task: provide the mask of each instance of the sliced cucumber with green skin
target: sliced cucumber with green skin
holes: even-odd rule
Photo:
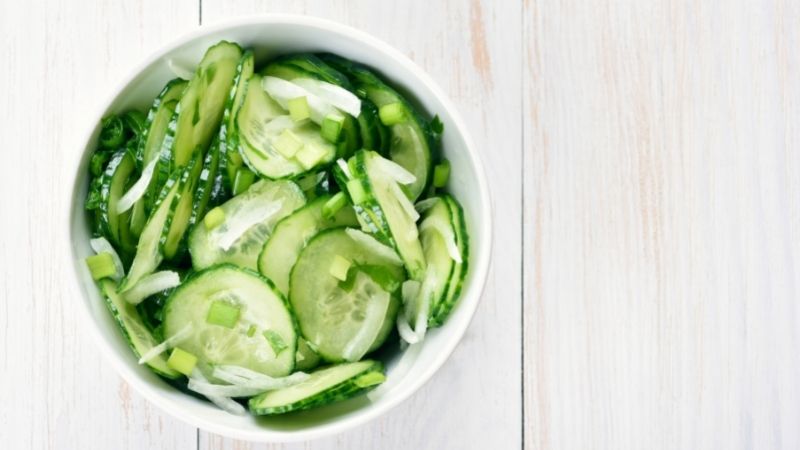
[[[359,231],[353,229],[337,228],[323,231],[311,240],[301,252],[290,276],[290,300],[303,335],[317,350],[321,357],[328,361],[336,362],[345,360],[345,350],[363,327],[368,303],[383,292],[388,292],[391,298],[385,317],[370,348],[372,350],[380,346],[392,328],[399,303],[395,294],[404,277],[403,269],[394,256],[390,257],[378,252],[364,241],[373,239]],[[343,258],[350,263],[346,283],[331,274],[331,268],[337,258]],[[352,233],[361,233],[364,239],[353,239]]]
[[[222,224],[209,231],[205,226],[197,226],[190,232],[189,245],[193,268],[200,269],[226,262],[257,271],[257,261],[262,248],[277,223],[305,203],[305,199],[299,187],[293,182],[286,180],[273,181],[262,180],[249,187],[247,191],[229,200],[220,206],[225,218]],[[236,222],[266,208],[271,208],[277,204],[277,210],[260,222],[250,227],[238,237],[226,251],[219,243],[220,238],[225,235]]]
[[[274,287],[271,282],[254,272],[231,265],[219,265],[199,272],[183,283],[169,296],[164,311],[164,335],[166,340],[182,332],[185,336],[176,346],[196,356],[203,366],[220,364],[241,366],[274,377],[288,376],[294,369],[297,335],[296,327],[285,299]],[[230,327],[209,322],[209,311],[218,301],[238,310],[238,318]],[[280,339],[283,344],[278,351],[273,347],[275,339]]]
[[[183,253],[186,232],[189,227],[192,214],[196,188],[203,169],[200,159],[201,155],[197,153],[183,173],[180,183],[182,186],[180,194],[173,198],[167,218],[159,240],[160,250],[165,260],[172,260]]]
[[[336,155],[336,147],[322,138],[319,126],[309,121],[296,122],[290,118],[285,110],[267,94],[261,86],[261,77],[255,74],[248,83],[244,102],[237,116],[236,127],[243,159],[253,171],[271,179],[294,177],[330,163]],[[291,133],[304,147],[297,151],[297,157],[286,157],[276,149],[275,145],[285,131]],[[319,154],[310,161],[310,166],[303,164],[299,159],[300,153],[307,149],[314,150]]]
[[[359,362],[340,364],[320,369],[312,373],[307,380],[289,387],[266,392],[250,399],[248,404],[251,412],[256,415],[271,415],[303,410],[321,406],[344,400],[366,391],[374,387],[384,380],[383,366],[379,361],[365,360]]]
[[[236,73],[237,66],[242,56],[242,50],[238,45],[223,41],[208,49],[182,96],[176,109],[177,119],[174,130],[169,128],[168,133],[174,133],[170,157],[171,167],[182,167],[188,164],[194,154],[198,152],[204,153],[218,129],[221,122],[224,110]]]
[[[253,50],[246,50],[237,66],[233,86],[229,94],[218,136],[218,144],[220,148],[220,169],[217,184],[223,187],[226,192],[232,196],[236,173],[242,166],[242,161],[239,152],[238,135],[235,124],[236,117],[245,97],[247,83],[253,75],[255,64]]]
[[[391,159],[416,176],[416,182],[402,187],[412,201],[416,199],[425,191],[431,180],[434,162],[438,156],[434,154],[435,142],[429,124],[405,98],[385,83],[372,72],[363,66],[334,55],[321,55],[324,61],[348,76],[356,90],[375,104],[378,108],[393,104],[399,104],[404,118],[401,122],[389,126],[390,136],[388,154]]]
[[[121,292],[131,288],[143,277],[154,272],[163,260],[163,256],[161,251],[160,238],[170,213],[173,201],[180,198],[184,184],[188,179],[187,174],[191,172],[187,167],[180,171],[176,171],[166,182],[141,234],[136,250],[136,254],[128,272],[120,287]]]
[[[121,295],[117,293],[116,284],[109,279],[102,279],[98,283],[107,306],[137,358],[146,353],[159,344],[142,320],[135,306],[124,300]],[[173,379],[178,378],[180,374],[168,366],[166,359],[163,354],[155,357],[145,362],[153,371],[162,376]]]
[[[296,354],[296,358],[295,371],[307,371],[313,369],[319,365],[321,361],[321,359],[317,353],[313,350],[309,344],[303,337],[298,337],[298,346]]]
[[[174,79],[167,83],[154,101],[147,115],[145,130],[141,140],[138,152],[141,158],[140,164],[143,168],[153,160],[159,158],[169,125],[181,96],[189,82],[181,79]],[[134,216],[140,214],[136,211],[142,209],[145,213],[149,212],[156,200],[162,186],[157,182],[158,176],[153,176],[144,197],[134,204]],[[159,170],[155,169],[153,174],[158,174]]]
[[[384,156],[388,156],[389,145],[390,141],[387,128],[380,122],[377,107],[368,99],[362,99],[361,113],[357,119],[362,143],[361,148],[376,151]]]
[[[130,179],[135,169],[135,162],[133,157],[123,149],[113,155],[101,177],[100,184],[101,201],[98,210],[97,216],[101,232],[123,253],[129,254],[135,251],[135,239],[130,230],[130,210],[121,214],[117,214],[117,203],[130,184]]]
[[[445,194],[441,197],[448,207],[450,211],[451,225],[454,232],[456,244],[460,253],[462,261],[454,263],[446,293],[434,306],[431,310],[429,321],[429,326],[433,327],[442,325],[447,318],[460,297],[462,286],[468,272],[469,250],[469,240],[464,217],[463,209],[453,197]]]
[[[315,79],[336,85],[351,91],[353,90],[346,76],[337,71],[312,54],[293,54],[279,59],[273,62],[261,72],[265,75],[277,77],[289,81],[306,78]],[[337,151],[336,158],[347,158],[355,151],[361,147],[360,129],[357,120],[349,114],[342,112],[344,119],[339,139],[336,145]]]
[[[220,167],[221,151],[219,137],[215,139],[204,158],[201,171],[199,175],[191,206],[192,209],[189,221],[189,228],[196,226],[202,219],[210,206],[215,206],[222,196],[220,191],[222,190],[220,172]]]
[[[323,206],[332,197],[326,195],[316,199],[280,221],[262,249],[258,262],[258,269],[263,275],[272,280],[283,293],[288,293],[290,273],[301,251],[308,241],[320,231],[330,228],[345,226],[357,226],[358,222],[351,207],[345,206],[331,218],[323,217]]]
[[[425,271],[425,260],[419,240],[415,221],[401,204],[402,198],[398,198],[396,188],[391,185],[397,183],[382,170],[380,161],[382,157],[376,152],[363,150],[356,153],[348,163],[352,178],[345,182],[341,181],[353,200],[354,208],[364,231],[376,235],[379,239],[392,245],[403,260],[410,277],[416,280],[421,280]],[[360,186],[363,194],[359,193],[363,198],[353,199],[353,184]]]

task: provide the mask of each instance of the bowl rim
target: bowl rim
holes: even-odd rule
[[[469,285],[475,286],[471,295],[478,297],[470,303],[462,301],[459,305],[472,307],[464,320],[452,326],[457,326],[429,365],[421,371],[419,376],[401,384],[403,389],[396,389],[396,394],[374,407],[364,408],[357,414],[306,429],[284,430],[265,429],[254,431],[220,424],[202,417],[164,398],[157,390],[128,367],[100,330],[84,296],[79,275],[78,258],[72,245],[67,245],[66,252],[73,270],[69,293],[82,299],[80,308],[83,320],[90,322],[91,336],[102,353],[122,379],[150,402],[177,419],[196,428],[232,438],[258,442],[297,442],[317,439],[346,431],[376,419],[405,401],[426,384],[443,365],[461,341],[475,314],[484,291],[491,261],[494,236],[492,226],[493,206],[483,163],[470,134],[458,110],[432,78],[420,67],[401,52],[382,40],[362,30],[331,20],[308,15],[275,13],[234,17],[201,25],[161,46],[127,71],[126,75],[108,91],[86,117],[91,119],[83,132],[78,133],[74,147],[82,150],[68,167],[72,184],[68,191],[66,235],[67,243],[72,240],[76,195],[81,183],[80,170],[86,147],[96,129],[98,121],[106,112],[109,106],[129,84],[149,66],[180,46],[213,33],[243,26],[277,24],[315,28],[339,35],[384,54],[411,73],[430,90],[448,113],[465,144],[465,151],[475,172],[480,202],[486,208],[475,217],[485,231],[486,239],[471,243],[475,248],[476,261],[470,264],[474,274]]]

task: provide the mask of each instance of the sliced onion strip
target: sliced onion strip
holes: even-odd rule
[[[282,202],[278,200],[270,203],[259,208],[255,208],[227,218],[223,226],[219,227],[215,234],[216,243],[221,248],[226,251],[245,233],[253,226],[266,220],[280,210]]]
[[[130,289],[124,293],[124,297],[127,302],[135,305],[140,303],[149,296],[180,285],[180,277],[177,272],[165,270],[153,273],[142,278]]]
[[[119,200],[117,204],[117,213],[120,214],[125,212],[131,208],[145,193],[149,185],[153,175],[158,158],[156,158],[149,162],[142,172],[141,176]]]
[[[192,324],[190,323],[185,326],[176,334],[150,349],[141,356],[138,362],[140,364],[144,364],[148,362],[174,346],[187,337],[188,337],[192,329]]]
[[[339,86],[326,82],[309,78],[298,78],[291,81],[291,82],[301,87],[307,91],[333,106],[349,114],[354,117],[359,117],[361,110],[361,102],[359,98],[349,91]]]
[[[383,244],[373,237],[368,234],[356,229],[348,228],[345,231],[352,239],[368,247],[371,251],[397,265],[403,265],[402,261],[395,251],[390,247]]]

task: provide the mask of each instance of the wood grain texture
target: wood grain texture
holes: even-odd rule
[[[87,128],[85,113],[98,107],[109,91],[132,67],[163,43],[198,24],[196,2],[81,2],[35,1],[27,2],[0,2],[0,59],[5,67],[0,72],[0,84],[3,90],[0,112],[4,160],[0,168],[0,189],[3,193],[0,233],[0,382],[0,447],[8,449],[196,449],[196,430],[166,416],[134,393],[105,362],[84,330],[76,300],[64,294],[70,272],[66,270],[55,246],[64,244],[65,208],[53,200],[62,200],[73,176],[66,170],[79,155],[75,138]]]
[[[205,450],[242,449],[416,449],[521,448],[521,319],[521,252],[518,244],[521,235],[520,116],[521,58],[520,3],[442,1],[438,2],[418,1],[395,3],[360,1],[238,1],[203,0],[203,22],[208,23],[240,15],[271,12],[303,13],[339,21],[364,30],[386,41],[405,53],[432,76],[462,111],[486,163],[494,194],[497,237],[494,266],[479,310],[461,345],[437,375],[411,399],[375,422],[337,437],[304,444],[286,445],[251,445],[200,433],[199,448]]]
[[[675,449],[787,449],[800,447],[800,410],[797,287],[800,281],[798,235],[800,153],[798,149],[798,6],[796,2],[687,2],[596,2],[592,9],[580,2],[529,0],[525,5],[525,183],[525,398],[526,449]]]

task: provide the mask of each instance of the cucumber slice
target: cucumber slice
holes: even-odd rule
[[[229,200],[220,206],[224,214],[225,220],[212,230],[207,230],[205,226],[198,226],[193,229],[189,238],[189,249],[194,269],[201,269],[217,264],[225,262],[256,270],[258,257],[264,244],[278,221],[303,205],[305,200],[301,190],[295,183],[287,180],[274,181],[262,180],[250,186],[247,191]],[[239,236],[227,250],[220,245],[220,238],[231,232],[233,226],[267,208],[271,208],[279,203],[277,211],[247,229]]]
[[[388,130],[379,120],[377,107],[368,99],[362,99],[362,104],[361,113],[357,119],[361,141],[361,148],[377,151],[383,156],[388,156],[390,140],[388,134]]]
[[[217,364],[224,364],[240,366],[274,377],[288,376],[294,367],[297,337],[296,327],[285,300],[269,281],[254,272],[229,265],[219,265],[199,272],[186,281],[171,294],[164,309],[164,337],[168,339],[182,332],[187,334],[180,342],[180,348],[196,356],[202,368]],[[238,310],[238,316],[233,324],[216,324],[209,314],[210,310],[221,304]],[[283,343],[281,348],[274,348],[276,339]],[[256,332],[247,332],[254,326]]]
[[[397,123],[388,126],[390,133],[388,153],[391,159],[416,176],[416,182],[401,187],[412,201],[416,199],[425,191],[431,180],[433,164],[436,156],[434,152],[435,146],[432,132],[429,124],[405,98],[385,83],[372,72],[363,66],[334,55],[321,55],[324,61],[341,72],[346,74],[358,92],[370,100],[379,108],[388,105],[397,104],[404,119]]]
[[[460,296],[462,286],[468,272],[469,240],[465,223],[463,210],[456,200],[451,196],[443,194],[442,198],[450,210],[451,225],[454,232],[455,240],[462,259],[461,263],[455,262],[450,277],[446,294],[441,299],[431,310],[429,321],[429,326],[435,327],[444,323]]]
[[[141,234],[136,250],[136,254],[127,275],[120,286],[120,293],[133,287],[141,278],[154,272],[163,259],[160,242],[161,235],[167,222],[174,201],[179,200],[185,184],[189,179],[188,175],[191,171],[189,167],[174,173],[166,182],[150,216]]]
[[[321,360],[319,356],[311,347],[307,341],[303,338],[299,336],[298,341],[298,346],[296,354],[296,359],[295,370],[300,371],[307,371],[313,369],[319,365]]]
[[[242,157],[252,170],[266,177],[274,179],[296,176],[331,162],[336,154],[336,147],[324,140],[320,134],[319,126],[309,121],[294,122],[286,113],[261,87],[261,76],[255,75],[248,82],[244,102],[237,116],[236,123]],[[274,147],[276,142],[287,129],[302,143],[303,147],[294,157],[286,157]],[[311,160],[306,161],[301,157],[304,152],[316,153]]]
[[[369,303],[385,293],[391,294],[390,300],[383,322],[376,325],[381,328],[375,333],[375,339],[368,349],[373,350],[381,345],[392,328],[399,303],[395,294],[404,277],[403,269],[393,255],[388,256],[374,249],[381,244],[363,233],[353,229],[337,228],[321,232],[302,250],[290,276],[290,301],[299,323],[303,336],[316,348],[318,353],[327,361],[336,362],[345,360],[345,351],[363,328]],[[344,258],[351,263],[347,281],[341,282],[329,272],[336,257]],[[353,239],[354,234],[360,239]]]
[[[263,275],[272,280],[281,291],[285,294],[289,292],[289,283],[290,273],[302,249],[310,239],[320,231],[330,228],[345,226],[357,226],[358,223],[352,208],[346,206],[330,219],[323,217],[322,208],[332,196],[321,196],[280,221],[262,249],[258,262],[258,269]]]
[[[132,254],[135,250],[136,244],[135,239],[130,230],[130,219],[131,211],[129,210],[121,214],[117,214],[117,203],[131,183],[130,176],[134,173],[135,165],[134,158],[124,150],[120,150],[110,160],[100,180],[100,188],[101,200],[98,211],[98,221],[100,229],[105,236],[124,254]]]
[[[223,115],[223,119],[218,136],[219,140],[221,158],[220,163],[221,167],[217,183],[222,186],[232,195],[234,182],[237,172],[242,166],[243,161],[239,153],[238,135],[236,131],[235,120],[244,98],[248,81],[253,75],[255,62],[252,50],[246,50],[237,66],[233,87],[230,92]]]
[[[189,222],[189,228],[193,227],[202,220],[210,206],[215,206],[222,196],[222,177],[220,173],[221,146],[219,138],[215,138],[205,157],[193,197],[191,216]]]
[[[398,196],[397,182],[388,175],[383,168],[380,155],[374,151],[362,151],[356,153],[348,163],[351,177],[347,181],[343,179],[349,177],[336,168],[340,178],[340,184],[354,200],[354,208],[364,231],[375,235],[381,240],[393,246],[403,260],[410,277],[416,280],[421,280],[425,271],[425,260],[419,240],[414,216],[410,215],[409,208],[413,210],[408,201]],[[358,188],[362,191],[354,195],[353,188]]]
[[[138,152],[141,157],[140,166],[144,167],[154,159],[158,158],[171,120],[180,98],[189,83],[183,79],[172,79],[163,89],[155,99],[148,113],[145,129]],[[156,200],[162,186],[156,181],[158,177],[154,176],[151,180],[144,198],[139,200],[134,206],[134,216],[139,214],[138,210],[149,212]],[[158,174],[160,169],[156,168],[153,174]]]
[[[184,172],[180,182],[182,186],[180,194],[175,196],[171,203],[165,224],[159,239],[160,250],[165,260],[174,260],[181,252],[185,234],[189,226],[192,213],[195,188],[197,184],[203,168],[199,160],[201,155],[197,154]]]
[[[121,295],[117,293],[116,284],[107,278],[98,282],[108,308],[137,358],[141,356],[159,344],[144,323],[135,306],[124,300]],[[168,366],[163,353],[145,362],[153,371],[162,376],[173,379],[178,378],[180,374]]]
[[[242,56],[242,49],[237,45],[226,41],[222,41],[207,50],[197,69],[182,96],[176,110],[177,118],[174,129],[169,129],[167,134],[174,134],[170,155],[171,167],[182,167],[189,163],[193,155],[197,152],[204,153],[218,129],[222,119],[225,106],[234,81],[238,64]]]
[[[383,381],[383,367],[380,362],[368,360],[358,362],[341,364],[314,371],[307,380],[289,387],[266,392],[250,399],[249,404],[250,411],[256,415],[269,415],[304,410],[344,400],[366,391]]]

